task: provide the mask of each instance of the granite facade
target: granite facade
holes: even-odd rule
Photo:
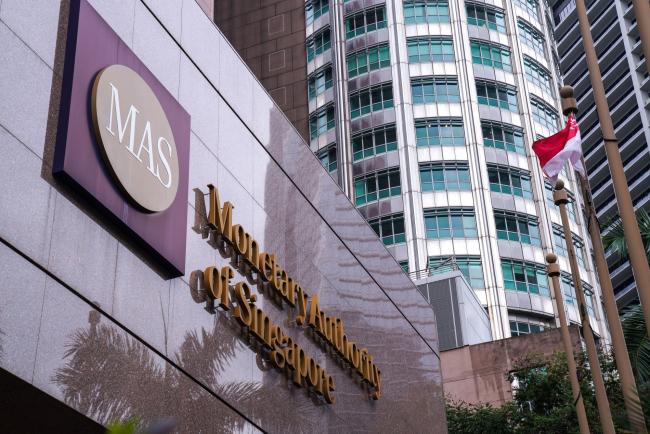
[[[0,94],[6,103],[0,107],[0,178],[4,188],[0,190],[0,367],[100,423],[137,414],[146,421],[175,416],[178,432],[444,432],[445,420],[434,313],[368,225],[316,159],[292,125],[196,1],[122,0],[117,8],[113,1],[91,0],[91,4],[191,115],[187,242],[185,276],[169,280],[161,277],[161,270],[147,261],[139,247],[92,209],[92,205],[52,178],[52,159],[68,2],[41,0],[31,10],[21,1],[0,1]],[[209,182],[218,186],[222,198],[235,204],[234,221],[246,227],[265,250],[278,253],[278,261],[312,293],[318,293],[322,309],[343,319],[350,337],[366,346],[382,370],[382,399],[372,402],[355,380],[299,327],[287,321],[287,313],[261,296],[260,306],[336,379],[336,403],[327,406],[301,388],[292,387],[281,372],[268,368],[224,311],[208,312],[192,286],[191,272],[229,263],[191,227]]]
[[[211,2],[213,14],[209,14],[210,8],[204,8],[237,51],[304,139],[308,140],[309,135],[308,124],[307,67],[305,44],[305,0],[216,0]]]

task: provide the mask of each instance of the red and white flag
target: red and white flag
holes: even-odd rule
[[[546,176],[552,181],[556,181],[559,173],[562,169],[567,161],[570,161],[575,170],[578,171],[584,178],[586,175],[585,170],[581,160],[582,154],[580,130],[573,114],[570,114],[565,128],[552,136],[535,141],[532,146],[535,153],[538,157],[543,170]]]

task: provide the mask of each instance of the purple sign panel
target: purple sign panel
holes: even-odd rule
[[[90,200],[101,218],[108,219],[150,258],[160,265],[162,273],[170,277],[182,276],[185,266],[190,125],[190,116],[109,26],[85,0],[71,0],[62,92],[53,168],[54,176],[70,185]]]

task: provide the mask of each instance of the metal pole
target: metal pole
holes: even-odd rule
[[[631,198],[617,141],[615,135],[606,97],[591,33],[584,0],[576,0],[576,8],[593,92],[600,125],[605,144],[605,148],[620,216],[622,221],[629,257],[644,315],[647,331],[650,336],[650,271]]]
[[[352,148],[350,135],[349,118],[348,79],[346,61],[345,29],[344,8],[342,0],[336,0],[331,3],[332,7],[330,14],[331,19],[332,37],[334,42],[331,52],[333,54],[334,80],[335,111],[336,121],[335,126],[338,168],[338,183],[350,200],[354,201],[353,168]]]
[[[602,293],[606,317],[611,335],[614,356],[621,383],[622,392],[629,422],[634,432],[639,433],[647,433],[645,420],[638,393],[621,324],[617,306],[602,243],[599,225],[591,196],[588,180],[579,177],[585,207],[586,219],[594,254],[596,269]],[[573,90],[570,86],[564,86],[560,91],[563,113],[567,115],[578,112]]]
[[[633,0],[632,2],[642,47],[645,58],[646,69],[650,74],[650,3],[646,0]]]
[[[613,289],[605,256],[598,222],[589,191],[587,180],[579,178],[586,207],[588,227],[593,249],[596,267],[603,298],[605,312],[612,341],[615,361],[621,384],[627,416],[634,433],[647,433],[644,415],[624,336]]]
[[[570,226],[566,206],[568,202],[568,196],[563,181],[559,180],[556,184],[554,194],[554,202],[559,208],[564,232],[564,236],[570,263],[572,277],[578,304],[578,308],[583,329],[583,334],[587,350],[589,364],[592,375],[600,421],[602,428],[604,434],[613,434],[615,432],[608,400],[600,366],[598,356],[594,335],[590,324],[588,312],[584,296],[580,274],[574,248]]]
[[[576,363],[574,357],[574,352],[568,327],[565,311],[559,276],[560,276],[560,268],[555,254],[550,253],[545,256],[548,263],[547,268],[547,275],[551,278],[553,287],[560,324],[561,335],[566,356],[573,397],[576,409],[580,432],[582,434],[589,434],[589,427],[577,373]]]

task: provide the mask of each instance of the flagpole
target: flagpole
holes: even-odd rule
[[[618,207],[623,226],[625,239],[628,249],[630,262],[632,267],[636,285],[644,314],[646,329],[650,336],[650,270],[646,256],[627,182],[622,161],[609,110],[588,19],[584,0],[575,0],[580,29],[595,102],[602,134],[605,144],[605,149]]]
[[[592,245],[596,268],[603,298],[606,318],[611,336],[617,370],[620,377],[622,392],[629,422],[634,432],[641,433],[647,432],[643,411],[641,406],[636,384],[632,369],[619,315],[612,284],[603,248],[599,224],[592,199],[588,180],[578,175],[585,206],[586,219]],[[572,86],[564,86],[560,91],[563,113],[567,116],[571,114],[577,115],[578,110]]]
[[[568,327],[559,277],[560,277],[560,267],[557,261],[557,257],[554,253],[550,253],[545,256],[548,263],[547,268],[547,274],[551,279],[554,292],[559,320],[562,339],[566,357],[573,398],[576,410],[580,432],[582,434],[589,434],[589,426],[577,373],[574,351]]]
[[[646,69],[650,74],[650,5],[648,0],[632,0],[635,17],[645,59]]]
[[[596,267],[602,294],[606,317],[611,337],[616,365],[619,376],[628,420],[635,433],[647,433],[645,419],[625,340],[611,280],[603,248],[599,225],[591,198],[588,181],[579,176],[580,183],[585,204],[587,224],[592,244]]]
[[[582,284],[574,247],[566,206],[568,202],[568,196],[563,181],[558,180],[556,184],[553,196],[554,202],[559,208],[570,265],[572,278],[576,295],[586,348],[595,391],[596,399],[602,430],[604,434],[613,434],[615,432],[608,400],[600,366],[598,356],[594,335],[591,327],[587,308],[584,296]]]

